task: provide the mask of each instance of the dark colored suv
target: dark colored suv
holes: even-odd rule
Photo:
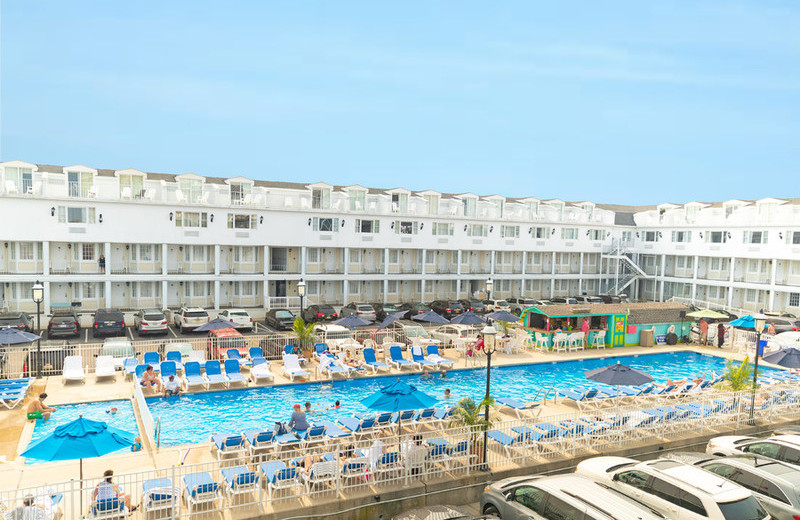
[[[388,315],[399,311],[399,307],[395,304],[385,303],[371,303],[372,307],[375,309],[376,317],[376,321],[383,321]]]
[[[315,304],[307,307],[302,314],[305,322],[333,321],[337,319],[338,316],[335,310],[332,306],[325,304]]]
[[[468,310],[474,313],[479,314],[483,314],[487,311],[483,302],[479,300],[467,299],[463,299],[458,301],[462,304],[466,312]]]
[[[96,338],[106,336],[118,336],[125,335],[125,323],[123,313],[116,309],[99,309],[95,314],[93,324],[93,337]]]
[[[28,332],[33,332],[33,323],[28,315],[22,312],[10,312],[0,314],[0,329],[10,328],[14,328]]]
[[[407,314],[403,317],[410,319],[413,315],[423,314],[431,310],[429,306],[428,306],[423,303],[404,303],[398,307],[398,311],[407,311]]]
[[[430,306],[433,311],[449,319],[464,312],[464,306],[459,301],[453,300],[436,300],[431,303]]]
[[[47,330],[47,338],[53,338],[66,336],[69,337],[80,337],[80,333],[81,329],[78,317],[74,310],[70,309],[55,310],[48,323]]]

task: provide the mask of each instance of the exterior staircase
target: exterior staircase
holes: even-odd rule
[[[603,293],[611,295],[621,295],[636,280],[640,278],[653,278],[653,276],[646,273],[639,265],[639,253],[632,252],[629,242],[617,239],[612,242],[610,247],[602,254],[602,259],[616,260],[616,272],[607,274],[614,274],[613,278],[607,279],[602,288]]]

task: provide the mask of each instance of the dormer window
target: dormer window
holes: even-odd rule
[[[428,212],[428,216],[434,216],[438,215],[439,209],[439,203],[440,199],[439,195],[433,194],[429,194],[424,196],[424,198],[427,204]]]
[[[230,182],[230,201],[232,205],[241,205],[249,203],[249,200],[251,195],[252,187],[251,183],[241,182]]]
[[[330,188],[312,188],[312,209],[330,209],[331,190]]]
[[[78,171],[67,171],[68,187],[68,193],[70,197],[79,197],[84,198],[89,197],[93,186],[93,178],[94,176],[92,172]]]
[[[533,219],[534,218],[538,216],[539,210],[539,204],[541,204],[537,201],[532,201],[527,203],[528,207],[529,214],[529,218]]]
[[[409,197],[407,193],[391,193],[392,212],[397,213],[406,213],[408,210],[408,201]]]
[[[562,202],[555,202],[551,203],[551,205],[555,210],[556,211],[557,219],[559,220],[563,219],[564,205]]]
[[[462,200],[464,211],[464,217],[475,217],[476,215],[477,206],[476,199],[472,197],[462,198]]]
[[[202,195],[203,183],[202,179],[188,179],[179,179],[179,188],[185,200],[190,203],[198,203],[201,199]]]
[[[495,207],[495,217],[498,218],[503,218],[504,214],[504,203],[505,201],[501,199],[496,199],[492,201]]]
[[[7,193],[24,194],[33,191],[33,168],[17,167],[12,167],[8,166],[4,168]]]
[[[355,190],[351,189],[348,193],[349,199],[350,211],[364,211],[366,206],[365,202],[366,196],[366,191],[362,190]]]
[[[587,203],[581,204],[581,208],[586,212],[587,216],[587,218],[591,219],[592,218],[595,207],[593,204]]]
[[[686,217],[687,221],[691,223],[695,221],[699,210],[700,208],[697,206],[687,206],[685,209],[686,213]]]
[[[144,178],[142,175],[132,174],[119,174],[120,198],[125,199],[139,199],[143,197],[144,187]]]

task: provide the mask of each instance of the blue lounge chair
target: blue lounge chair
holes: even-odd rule
[[[350,371],[346,368],[338,364],[338,360],[331,354],[323,354],[320,358],[320,363],[319,367],[320,373],[328,375],[332,377],[337,374],[347,376],[349,376]]]
[[[353,435],[351,432],[342,430],[338,425],[331,421],[324,420],[315,422],[315,426],[320,426],[324,427],[324,434],[325,438],[329,439],[339,439]]]
[[[402,351],[400,346],[390,346],[390,365],[395,366],[398,370],[402,370],[405,367],[412,367],[416,364],[403,358]]]
[[[184,375],[183,377],[187,385],[187,389],[191,389],[192,387],[199,386],[207,388],[208,384],[201,372],[200,366],[198,362],[187,362],[184,368]]]
[[[558,389],[557,391],[561,396],[570,400],[576,404],[580,410],[596,407],[599,400],[598,396],[599,392],[597,388],[592,388],[590,389],[583,389],[579,390],[573,389]]]
[[[395,451],[384,453],[376,460],[373,470],[373,474],[378,482],[385,476],[391,477],[399,475],[404,470],[404,466],[400,461],[398,452]]]
[[[314,356],[318,359],[316,360],[320,360],[322,355],[330,352],[328,347],[326,343],[316,343],[314,346]]]
[[[434,419],[435,409],[433,408],[427,408],[417,412],[414,416],[414,420],[418,423],[425,423],[430,422]]]
[[[154,513],[159,513],[165,516],[171,516],[180,498],[180,490],[174,487],[170,478],[158,478],[145,481],[142,485],[142,492],[143,490],[141,505],[144,517]]]
[[[219,361],[216,360],[206,361],[206,377],[210,385],[211,384],[224,384],[226,387],[229,386],[230,382],[229,378],[221,372],[221,366]]]
[[[249,356],[252,361],[256,358],[263,358],[264,356],[263,351],[261,347],[250,347],[249,350]]]
[[[6,408],[13,409],[24,400],[27,395],[28,387],[23,387],[21,388],[9,388],[0,390],[0,400]]]
[[[390,412],[382,412],[375,418],[375,422],[374,424],[375,428],[385,428],[391,426],[394,413]]]
[[[123,360],[123,370],[126,376],[133,376],[136,372],[136,368],[139,364],[137,359],[134,357],[128,357]]]
[[[275,490],[292,489],[298,485],[297,474],[297,467],[286,467],[285,463],[281,461],[264,462],[260,466],[260,470],[264,478],[267,482],[269,497],[272,498]]]
[[[403,422],[407,422],[413,419],[416,412],[415,410],[404,410],[396,413],[393,417],[392,422],[397,423],[398,421]]]
[[[215,450],[218,460],[222,460],[223,456],[232,455],[239,456],[244,455],[245,450],[244,443],[245,440],[243,435],[215,434],[211,436],[211,440],[216,450]]]
[[[302,441],[303,445],[307,446],[312,443],[324,441],[325,437],[325,426],[315,423],[306,430],[302,431],[295,431]]]
[[[285,345],[284,348],[284,354],[290,354],[294,351],[295,347],[294,345]],[[307,362],[307,359],[298,355],[297,356],[298,363],[303,364]]]
[[[162,383],[167,380],[170,375],[177,377],[177,374],[175,362],[171,361],[165,361],[161,363],[161,371]]]
[[[504,398],[497,398],[496,402],[503,406],[500,407],[506,407],[512,410],[517,415],[518,419],[522,419],[520,412],[538,410],[537,417],[541,410],[540,403],[524,403],[516,399],[506,397]]]
[[[187,475],[183,477],[185,487],[184,492],[190,515],[195,507],[201,504],[213,503],[219,495],[219,485],[214,481],[208,472],[200,472]]]
[[[498,430],[490,430],[486,433],[488,438],[498,444],[509,458],[513,458],[512,453],[512,448],[515,449],[519,447],[523,442],[520,436],[513,437],[505,433]]]
[[[179,351],[168,351],[165,356],[167,361],[171,361],[175,363],[176,370],[181,371],[183,370],[182,356]]]
[[[158,352],[146,352],[143,357],[144,365],[153,365],[154,371],[159,372],[160,370],[160,356]]]
[[[247,442],[249,451],[251,457],[256,455],[258,451],[265,450],[274,446],[274,432],[260,429],[251,429],[243,432],[242,434]]]
[[[451,418],[453,413],[454,407],[444,407],[442,408],[436,408],[434,414],[432,421],[437,422],[441,424],[447,423]]]
[[[360,419],[356,417],[345,417],[337,419],[338,423],[346,428],[352,433],[361,436],[375,433],[375,429],[376,417],[367,417]]]
[[[129,513],[123,500],[117,497],[93,501],[90,507],[90,518],[107,520],[115,518],[126,518]]]
[[[390,368],[388,364],[381,362],[377,361],[374,348],[364,348],[363,353],[365,365],[372,369],[373,373],[377,373],[378,370],[387,370]]]
[[[235,360],[242,366],[248,367],[252,365],[252,362],[242,357],[238,349],[227,349],[226,356],[227,360]]]
[[[252,492],[258,490],[259,480],[259,475],[255,472],[250,470],[244,465],[220,469],[225,485],[226,493],[230,501],[235,496]]]
[[[411,347],[412,362],[417,364],[419,367],[438,368],[438,364],[429,360],[425,359],[423,351],[421,346],[417,345]]]
[[[454,365],[453,361],[448,360],[443,357],[439,354],[438,345],[427,345],[426,350],[427,354],[426,359],[437,364],[440,367],[447,367],[452,368]]]
[[[146,371],[147,365],[141,364],[142,365],[137,365],[134,371],[135,379],[138,381],[140,381],[145,371]]]
[[[237,383],[242,383],[247,385],[248,379],[243,376],[240,371],[240,363],[235,359],[225,359],[225,368],[226,376],[230,382]]]
[[[451,461],[465,459],[465,466],[472,466],[477,460],[477,454],[474,453],[469,442],[465,440],[457,443],[449,452]]]

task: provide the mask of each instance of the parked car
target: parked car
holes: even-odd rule
[[[207,312],[202,307],[182,307],[173,315],[173,322],[182,334],[186,330],[193,330],[196,328],[209,322],[210,318]]]
[[[412,344],[417,340],[426,340],[433,339],[429,332],[417,322],[402,319],[394,322],[388,327],[391,331],[395,333],[395,337],[397,341],[408,344]]]
[[[433,338],[441,341],[443,346],[452,346],[455,339],[462,337],[475,336],[477,335],[476,329],[471,326],[459,324],[448,324],[446,325],[442,325],[431,331],[430,334]]]
[[[549,299],[552,304],[564,305],[562,304],[577,304],[579,303],[575,298],[571,297],[554,297]]]
[[[722,436],[713,438],[707,443],[706,453],[719,456],[747,453],[758,455],[791,464],[800,466],[800,435],[793,435],[778,435],[766,438],[760,438],[745,436]]]
[[[247,346],[247,342],[243,335],[233,328],[225,328],[223,329],[217,329],[209,331],[208,335],[207,346],[208,359],[215,359],[220,360],[224,358],[226,353],[229,349],[236,349],[242,357],[247,357],[249,354]]]
[[[603,299],[599,297],[595,296],[583,295],[572,296],[579,304],[585,304],[604,303]]]
[[[349,315],[354,315],[365,320],[372,321],[376,321],[376,310],[369,304],[352,302],[341,308],[340,313],[341,317],[345,317]]]
[[[496,515],[503,519],[524,520],[576,519],[587,520],[664,520],[664,516],[654,509],[635,499],[615,491],[586,477],[573,474],[566,474],[543,477],[516,477],[504,479],[487,486],[481,496],[480,505],[482,513]]]
[[[130,357],[135,357],[136,355],[131,341],[126,338],[107,338],[104,342],[97,355],[104,356],[112,356],[114,361],[115,367],[120,370],[123,367],[124,359]]]
[[[462,299],[457,301],[459,301],[465,309],[471,311],[476,314],[484,314],[486,311],[484,303],[482,301],[473,299]]]
[[[225,309],[217,315],[217,318],[231,322],[236,330],[243,330],[252,331],[254,327],[254,323],[253,320],[247,311],[243,309]]]
[[[458,300],[434,300],[429,306],[433,311],[448,319],[450,319],[455,316],[461,314],[465,311],[464,307]]]
[[[756,455],[738,455],[723,457],[717,457],[699,453],[672,453],[663,457],[695,465],[720,476],[750,490],[775,520],[792,520],[800,518],[800,468]]]
[[[509,312],[517,315],[521,315],[522,311],[533,306],[542,305],[542,303],[538,300],[530,298],[510,298],[506,301],[508,301],[510,308]]]
[[[194,346],[190,342],[179,340],[172,340],[162,345],[159,351],[163,358],[166,358],[166,353],[174,351],[180,352],[181,356],[181,362],[184,363],[190,360],[190,353],[194,350]]]
[[[315,304],[307,307],[302,314],[303,318],[306,323],[312,322],[329,321],[333,321],[338,318],[338,314],[332,306],[325,304]]]
[[[784,317],[768,317],[766,321],[767,325],[772,324],[774,327],[777,333],[800,330],[800,322],[796,319]]]
[[[313,331],[315,337],[317,341],[326,343],[353,338],[353,331],[346,327],[329,323],[319,323],[314,326]]]
[[[387,316],[391,314],[399,311],[397,304],[383,303],[373,303],[371,304],[375,311],[376,315],[376,321],[383,321]]]
[[[485,300],[483,301],[485,308],[488,313],[502,310],[510,312],[510,304],[505,300],[501,300],[493,299],[491,300]]]
[[[109,308],[97,310],[94,316],[93,323],[93,338],[125,335],[125,323],[123,313],[117,309]]]
[[[404,318],[410,318],[415,315],[423,314],[431,310],[430,307],[423,303],[419,302],[420,303],[404,303],[398,307],[398,311],[408,311]]]
[[[614,295],[595,295],[595,297],[600,298],[603,302],[604,303],[608,304],[617,303],[622,303],[623,301],[623,297],[622,295],[618,296]]]
[[[14,328],[28,332],[33,332],[34,325],[31,319],[26,313],[20,312],[9,312],[0,314],[0,329],[10,328]]]
[[[265,324],[276,330],[292,330],[296,316],[288,309],[270,309],[265,316]]]
[[[53,314],[48,323],[47,330],[47,335],[48,339],[52,339],[65,336],[76,337],[80,337],[81,329],[78,316],[72,308],[66,308],[53,310]]]
[[[134,326],[139,336],[146,334],[168,334],[169,330],[166,315],[159,309],[154,308],[139,310],[134,316]]]
[[[670,518],[679,518],[683,520],[768,520],[770,516],[749,490],[699,468],[678,461],[662,459],[640,462],[629,458],[605,456],[587,459],[578,464],[576,473],[588,477],[642,502]]]

